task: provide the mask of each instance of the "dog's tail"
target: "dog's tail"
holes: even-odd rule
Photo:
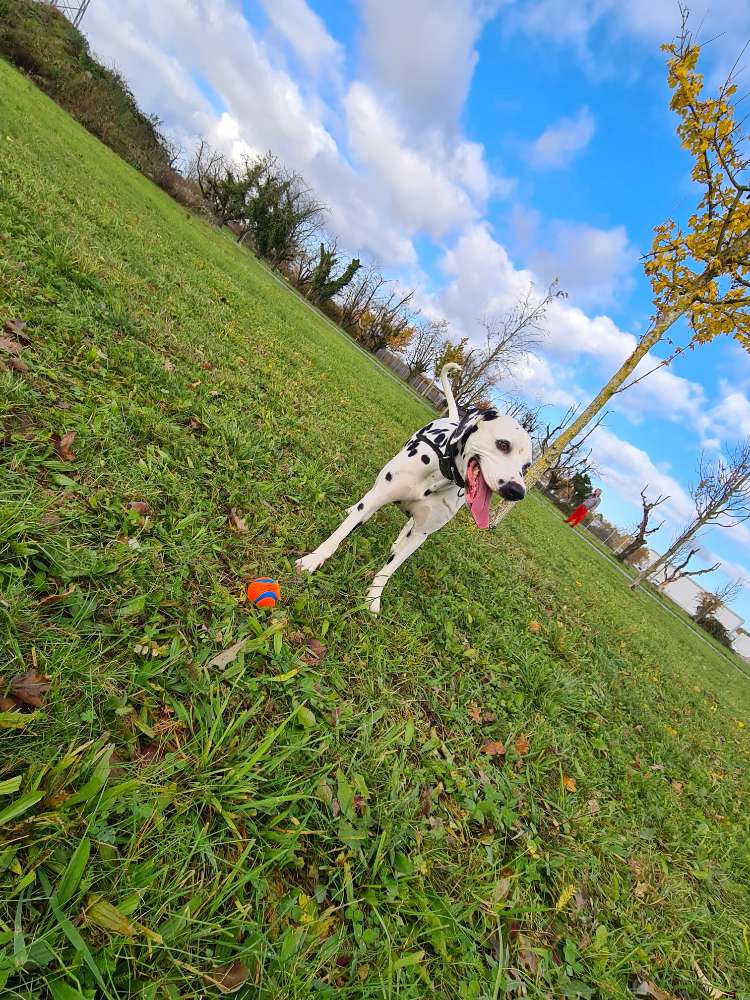
[[[455,363],[447,363],[442,368],[440,374],[440,378],[447,405],[449,418],[459,420],[459,413],[448,377],[447,373],[452,370],[461,371],[461,366]]]

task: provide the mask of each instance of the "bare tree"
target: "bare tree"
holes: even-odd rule
[[[447,338],[448,324],[446,320],[440,319],[417,324],[413,336],[408,343],[403,354],[403,360],[409,370],[409,377],[421,376],[430,377],[434,370],[437,358]]]
[[[461,369],[453,382],[454,395],[459,406],[465,409],[487,398],[499,381],[510,378],[532,348],[542,340],[544,335],[543,322],[550,302],[565,295],[554,282],[541,298],[536,295],[532,284],[514,307],[502,314],[486,316],[480,321],[485,333],[481,343],[466,350],[461,363]]]
[[[672,555],[671,561],[660,567],[664,577],[656,583],[657,590],[662,591],[671,584],[681,579],[699,576],[717,570],[721,564],[717,561],[712,566],[690,570],[686,568],[693,557],[701,551],[700,545],[691,546],[687,542]]]
[[[718,611],[727,607],[728,603],[742,592],[743,585],[739,578],[728,582],[713,592],[705,592],[700,598],[696,612],[693,617],[697,623],[703,625],[710,618],[715,618]]]
[[[532,407],[524,400],[514,396],[507,396],[505,402],[504,413],[509,416],[513,417],[532,437],[537,433],[539,426],[541,407]]]
[[[630,585],[632,590],[648,576],[653,575],[706,526],[731,527],[750,518],[750,441],[746,440],[716,459],[710,459],[702,452],[698,465],[698,483],[689,489],[695,508],[695,514],[670,547],[656,562],[638,575]]]
[[[593,473],[595,469],[593,458],[593,449],[585,443],[610,412],[604,410],[583,436],[572,441],[562,450],[557,452],[545,472],[547,483],[553,491],[559,483],[570,479],[577,471]],[[553,427],[547,424],[544,431],[540,431],[534,442],[534,455],[543,458],[558,435],[575,417],[578,407],[572,405],[565,413],[558,424]]]
[[[644,544],[646,537],[656,532],[664,525],[664,521],[654,527],[648,527],[652,511],[658,506],[668,500],[668,496],[660,495],[653,501],[647,500],[646,493],[648,484],[641,490],[642,508],[642,513],[640,521],[629,543],[617,553],[616,558],[620,561],[624,561]]]
[[[341,310],[341,323],[348,330],[353,333],[359,330],[368,311],[381,290],[388,283],[377,264],[371,262],[366,265],[346,288],[339,301]]]

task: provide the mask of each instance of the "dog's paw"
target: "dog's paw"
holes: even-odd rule
[[[302,574],[306,573],[311,574],[315,572],[323,562],[323,560],[315,556],[313,552],[297,560],[296,561],[295,565],[298,573]]]
[[[367,604],[370,612],[375,616],[379,615],[381,603],[380,600],[380,596],[372,596],[368,595],[367,600]]]

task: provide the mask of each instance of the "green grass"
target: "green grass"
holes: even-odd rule
[[[371,522],[316,576],[302,583],[292,573],[294,556],[319,542],[427,411],[221,234],[196,221],[84,132],[27,82],[0,62],[0,318],[28,322],[27,373],[0,371],[4,442],[0,452],[0,627],[4,681],[34,666],[52,682],[42,709],[0,717],[0,981],[8,998],[196,998],[216,995],[225,964],[241,962],[248,979],[238,995],[267,998],[488,998],[524,992],[530,997],[625,997],[643,979],[685,999],[706,996],[693,963],[717,986],[750,997],[747,682],[679,623],[666,616],[537,503],[521,504],[497,535],[480,535],[463,514],[403,567],[389,586],[377,621],[362,608],[368,570],[379,569],[402,519],[392,511]],[[285,600],[274,613],[249,611],[241,599],[244,580],[259,574],[279,577]],[[246,635],[247,650],[223,670],[210,666],[212,657]],[[50,436],[76,430],[73,462],[58,459]],[[325,659],[303,656],[305,637],[327,644]],[[231,531],[226,516],[233,506],[247,520],[247,534]],[[504,741],[505,758],[483,754],[484,739]],[[147,519],[127,511],[132,500],[150,504]],[[491,721],[472,722],[474,703]]]

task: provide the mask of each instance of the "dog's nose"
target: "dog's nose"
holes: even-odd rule
[[[501,496],[506,500],[511,501],[517,501],[522,500],[525,496],[525,487],[519,483],[511,481],[503,485],[499,491]]]

